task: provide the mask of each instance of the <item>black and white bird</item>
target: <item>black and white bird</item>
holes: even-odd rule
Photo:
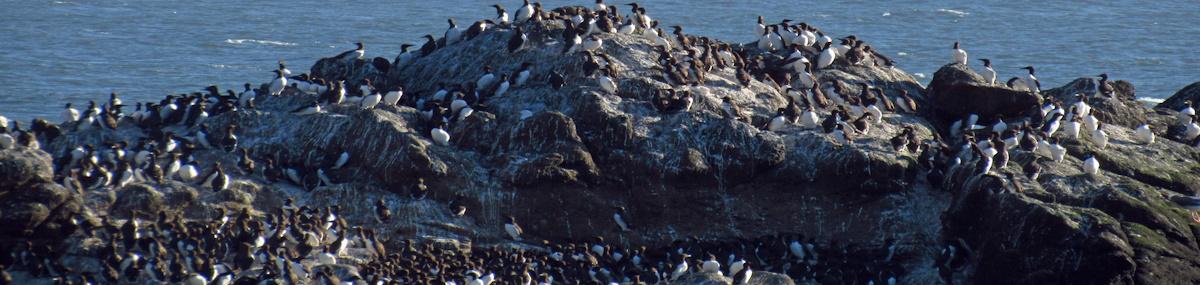
[[[524,32],[522,28],[518,26],[513,31],[513,33],[508,42],[507,48],[509,53],[514,53],[518,51],[523,48],[526,42],[528,42],[528,36]]]
[[[297,115],[307,115],[316,114],[321,112],[321,106],[315,101],[308,104],[297,108],[291,111],[292,114]]]
[[[613,216],[614,222],[617,224],[621,231],[626,232],[631,231],[631,227],[627,220],[627,216],[625,207],[619,206],[614,207],[615,212]]]
[[[992,68],[990,59],[983,58],[978,60],[983,61],[984,69],[980,73],[984,78],[984,80],[988,82],[989,85],[994,85],[997,74],[993,68]]]
[[[953,45],[952,55],[955,63],[962,65],[967,65],[968,60],[968,56],[967,52],[960,47],[960,43],[956,41]]]
[[[383,199],[379,199],[376,203],[375,208],[375,215],[377,222],[384,223],[389,222],[392,215],[392,213]]]
[[[521,235],[523,234],[523,231],[516,221],[515,217],[510,215],[506,217],[508,218],[508,222],[504,224],[504,229],[511,239],[515,241],[522,241]]]

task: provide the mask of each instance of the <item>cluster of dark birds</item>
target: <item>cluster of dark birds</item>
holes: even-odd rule
[[[785,274],[801,282],[817,282],[823,284],[895,284],[904,271],[898,264],[903,255],[898,252],[896,240],[888,239],[883,247],[866,247],[855,244],[818,244],[799,235],[773,235],[725,242],[700,240],[694,237],[673,242],[669,245],[656,248],[624,248],[607,243],[600,236],[588,241],[541,242],[544,250],[528,250],[501,246],[464,248],[453,245],[425,243],[405,240],[387,256],[363,265],[361,271],[366,276],[379,276],[405,284],[668,284],[695,273],[720,275],[732,279],[734,284],[745,284],[754,275],[754,269]],[[950,246],[939,261],[947,264],[962,262],[962,257],[953,257],[956,247]]]
[[[210,220],[188,220],[162,212],[152,219],[142,219],[136,211],[125,221],[112,220],[106,216],[97,221],[78,216],[58,232],[63,240],[92,239],[99,241],[85,252],[98,261],[97,271],[84,270],[64,262],[64,257],[73,257],[60,241],[42,242],[28,241],[0,248],[0,284],[13,284],[9,270],[25,270],[32,278],[52,278],[59,284],[134,284],[165,283],[195,285],[216,284],[339,284],[343,282],[374,281],[369,284],[382,284],[380,275],[367,279],[337,264],[349,259],[349,249],[359,251],[358,256],[386,256],[386,249],[376,232],[369,227],[348,227],[337,206],[318,209],[305,206],[295,207],[289,200],[284,206],[263,217],[254,216],[246,209],[235,215],[227,215],[222,207]],[[83,264],[78,259],[70,264]]]

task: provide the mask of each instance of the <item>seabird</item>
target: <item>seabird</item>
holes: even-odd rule
[[[765,23],[764,17],[760,15],[757,20],[757,24],[755,27],[755,36],[758,37],[762,36],[766,31],[767,27]]]
[[[500,5],[499,4],[495,4],[491,6],[494,7],[496,11],[497,16],[495,21],[502,25],[508,25],[509,23],[509,15],[505,9]]]
[[[712,273],[721,274],[720,268],[720,264],[717,260],[716,256],[712,254],[709,254],[709,258],[702,263],[700,268],[702,273]]]
[[[395,86],[389,91],[387,93],[382,99],[381,103],[387,106],[394,106],[398,104],[403,95],[403,87],[399,86]]]
[[[490,26],[496,23],[489,19],[486,19],[481,21],[477,21],[470,26],[464,33],[464,37],[467,41],[474,38],[487,30]]]
[[[225,135],[221,139],[220,144],[226,152],[230,152],[234,151],[237,147],[238,139],[235,132],[239,126],[235,124],[230,124],[226,129]]]
[[[733,274],[732,278],[733,278],[734,285],[741,285],[748,284],[751,279],[753,275],[753,272],[749,264],[745,264],[742,269]]]
[[[631,231],[631,227],[627,222],[625,217],[627,216],[625,208],[621,206],[616,206],[618,207],[614,207],[615,212],[613,216],[614,222],[617,224],[621,231],[626,232]]]
[[[444,34],[445,46],[458,42],[462,37],[462,31],[458,28],[454,19],[452,18],[447,19],[448,27]]]
[[[1108,81],[1109,77],[1106,73],[1103,73],[1097,76],[1101,78],[1100,79],[1097,88],[1099,93],[1106,96],[1111,96],[1115,95],[1115,91]]]
[[[549,80],[550,85],[556,90],[560,90],[565,84],[565,78],[557,71],[552,71]]]
[[[523,62],[517,70],[516,75],[513,79],[513,83],[512,86],[517,87],[523,86],[527,82],[530,77],[530,69],[531,63],[527,62]]]
[[[776,132],[784,128],[787,124],[788,120],[785,114],[786,110],[785,108],[778,108],[777,111],[776,116],[769,121],[767,129],[770,131]]]
[[[1137,141],[1142,144],[1147,144],[1145,145],[1151,144],[1155,141],[1156,137],[1154,133],[1152,132],[1149,124],[1144,124],[1137,128],[1134,135]]]
[[[421,56],[427,56],[434,52],[438,48],[436,39],[432,35],[428,34],[422,37],[427,40],[420,49]]]
[[[79,111],[72,107],[72,103],[66,103],[64,109],[61,114],[63,119],[64,124],[68,123],[72,123],[79,120],[80,115]],[[3,124],[7,124],[6,122]]]
[[[1028,74],[1022,79],[1024,81],[1025,87],[1028,90],[1034,93],[1040,93],[1040,83],[1035,76],[1035,68],[1032,66],[1027,66],[1020,69],[1028,70]]]
[[[1180,125],[1186,126],[1192,122],[1192,116],[1197,115],[1196,111],[1193,107],[1192,101],[1185,101],[1182,108],[1178,112],[1177,117]]]
[[[276,78],[272,81],[270,86],[269,91],[272,96],[277,96],[281,94],[284,89],[287,85],[287,78],[279,70],[275,70]]]
[[[198,172],[195,166],[191,164],[183,164],[179,169],[177,173],[181,181],[190,183],[198,176]]]
[[[292,114],[297,115],[305,115],[316,114],[321,112],[321,108],[317,101],[313,102],[295,109],[291,111]]]
[[[513,33],[508,42],[508,52],[513,53],[521,49],[528,40],[528,38],[521,27],[517,26],[514,30]]]
[[[492,84],[496,82],[496,78],[495,74],[493,74],[491,66],[486,65],[482,68],[484,73],[475,83],[478,90],[487,90],[492,88]]]
[[[379,199],[376,203],[375,208],[375,212],[377,221],[381,223],[386,223],[391,219],[392,213],[383,199]]]
[[[365,47],[364,43],[360,41],[356,43],[356,49],[346,51],[339,54],[334,57],[343,60],[348,58],[357,59],[362,59],[365,54]]]
[[[254,173],[256,168],[254,160],[249,157],[248,150],[244,147],[239,149],[240,153],[238,163],[238,168],[243,171],[244,175],[249,175]]]
[[[978,60],[983,61],[984,70],[980,73],[988,83],[990,85],[995,85],[995,80],[997,75],[993,68],[992,68],[990,59],[984,58]]]
[[[1081,128],[1081,123],[1076,120],[1077,116],[1073,115],[1068,118],[1068,122],[1062,127],[1063,131],[1067,138],[1072,139],[1077,139],[1079,131]]]
[[[1092,143],[1096,144],[1097,148],[1102,149],[1108,145],[1109,141],[1109,135],[1103,130],[1103,126],[1101,122],[1097,122],[1097,128],[1093,131],[1091,135]]]
[[[500,83],[499,84],[494,91],[492,95],[494,97],[500,97],[504,95],[509,89],[511,85],[508,74],[502,74],[496,82]]]
[[[230,180],[228,176],[221,167],[220,162],[213,162],[212,170],[205,180],[203,185],[208,186],[215,192],[219,192],[228,188]]]
[[[953,50],[952,54],[955,63],[962,65],[967,65],[968,55],[966,51],[960,48],[960,43],[956,41],[953,45]]]
[[[681,277],[688,272],[688,263],[687,258],[691,256],[686,253],[682,253],[684,254],[677,255],[679,260],[677,264],[675,265],[673,270],[670,276],[670,281],[677,281]]]
[[[450,135],[448,132],[441,128],[440,123],[439,125],[431,129],[430,134],[431,137],[436,144],[443,146],[449,146]]]
[[[612,94],[616,94],[618,87],[614,79],[610,77],[612,72],[606,71],[604,75],[599,76],[597,79],[598,85],[607,93]]]
[[[523,232],[521,228],[517,223],[516,218],[510,215],[506,217],[510,220],[504,225],[505,232],[509,235],[509,237],[515,241],[519,242],[522,240],[521,236]]]
[[[589,52],[598,50],[603,44],[603,40],[598,37],[598,36],[593,34],[589,36],[585,41],[584,39],[580,45],[583,51],[587,51]]]
[[[1185,129],[1183,137],[1183,140],[1188,141],[1198,138],[1200,138],[1200,122],[1197,122],[1197,115],[1191,115],[1188,120],[1185,124]]]
[[[515,18],[515,22],[520,23],[527,21],[533,17],[534,11],[533,5],[531,4],[529,0],[523,0],[523,4],[516,12]]]
[[[365,95],[360,103],[360,107],[363,109],[373,109],[382,101],[383,97],[377,90],[373,90],[369,95]],[[370,81],[368,79],[367,84],[370,84]]]
[[[832,48],[831,43],[832,42],[828,42],[823,45],[823,48],[818,58],[817,63],[817,69],[823,69],[829,66],[834,62],[837,57],[836,49]]]
[[[1087,174],[1093,176],[1099,176],[1100,165],[1097,159],[1093,155],[1089,155],[1087,159],[1083,163],[1083,171]]]

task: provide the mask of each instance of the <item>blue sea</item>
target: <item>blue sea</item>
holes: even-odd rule
[[[293,71],[304,72],[316,59],[353,48],[354,41],[367,43],[367,55],[392,58],[403,43],[423,43],[422,34],[442,35],[447,18],[454,17],[464,28],[476,19],[495,16],[490,4],[499,3],[513,12],[522,3],[518,0],[498,2],[461,0],[419,1],[238,1],[216,0],[167,1],[5,1],[0,12],[0,102],[0,115],[23,121],[42,116],[56,120],[64,102],[85,105],[88,100],[105,101],[111,91],[119,92],[127,102],[157,100],[168,94],[199,91],[210,84],[235,89],[245,82],[268,82],[277,60],[286,60]],[[683,24],[685,32],[744,42],[752,40],[756,16],[763,15],[772,23],[785,18],[810,23],[836,37],[854,34],[897,60],[897,65],[926,82],[936,69],[949,61],[952,42],[960,40],[977,68],[976,58],[991,58],[1002,79],[1017,75],[1021,66],[1036,65],[1043,86],[1056,87],[1078,77],[1109,73],[1113,78],[1134,82],[1139,97],[1164,98],[1200,77],[1200,52],[1190,50],[1200,45],[1200,28],[1195,23],[1200,1],[792,1],[642,0],[651,16],[667,25]],[[593,1],[543,0],[543,6],[592,5]],[[631,2],[609,0],[609,5]]]

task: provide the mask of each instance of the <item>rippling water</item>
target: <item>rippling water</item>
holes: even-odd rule
[[[282,1],[6,1],[0,12],[0,81],[6,85],[0,93],[0,114],[22,121],[38,116],[55,118],[65,102],[84,104],[89,100],[106,100],[108,92],[119,91],[127,101],[159,100],[165,94],[197,91],[213,83],[231,89],[245,82],[266,82],[277,60],[287,60],[294,71],[305,71],[318,58],[352,48],[355,41],[366,41],[368,56],[394,57],[402,43],[423,43],[419,37],[427,33],[441,35],[447,17],[455,17],[463,26],[479,18],[494,16],[490,1],[451,0],[431,1],[359,1],[348,3],[304,0]],[[786,18],[810,23],[837,37],[855,33],[898,61],[898,66],[925,79],[950,59],[949,47],[954,40],[962,41],[976,67],[980,57],[991,58],[1002,78],[1015,76],[1025,64],[1036,66],[1044,86],[1059,86],[1077,77],[1107,72],[1115,78],[1133,81],[1141,97],[1163,98],[1200,77],[1200,54],[1189,49],[1200,45],[1200,30],[1193,23],[1200,1],[975,1],[956,3],[945,1],[906,1],[886,4],[876,1],[792,1],[642,0],[650,15],[666,25],[683,24],[686,32],[739,41],[751,41],[756,15],[765,15],[770,22]],[[544,6],[591,5],[592,1],[543,0]],[[520,0],[499,2],[513,12],[520,4]],[[616,5],[631,2],[608,0]]]

